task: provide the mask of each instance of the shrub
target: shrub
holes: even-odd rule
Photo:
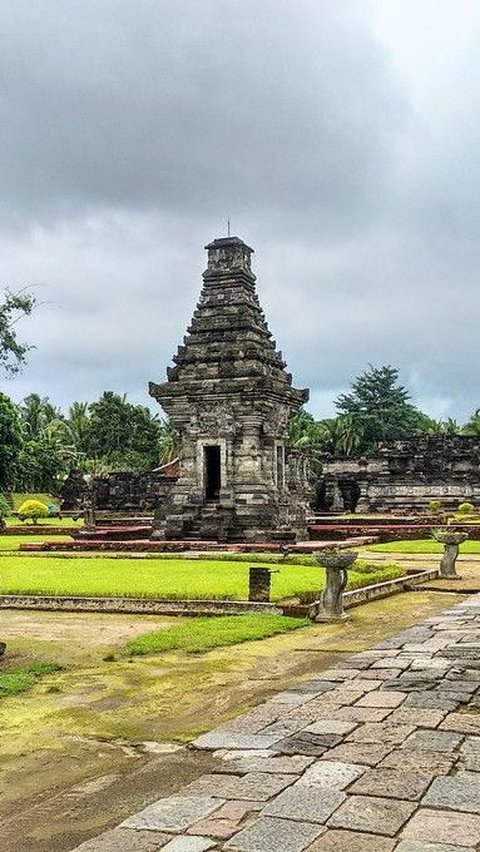
[[[460,504],[459,505],[457,511],[459,514],[463,515],[467,515],[472,513],[475,511],[475,507],[472,503],[468,502],[464,502]]]
[[[435,500],[431,500],[429,503],[429,508],[432,513],[438,513],[440,510],[442,505],[440,500],[436,499]]]
[[[21,505],[18,510],[18,515],[21,520],[31,519],[33,524],[36,524],[39,518],[48,517],[48,508],[46,504],[38,500],[30,499],[26,499]]]
[[[0,530],[5,529],[6,525],[5,518],[9,516],[11,508],[7,500],[4,495],[0,494]]]

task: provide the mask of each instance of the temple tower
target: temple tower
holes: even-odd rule
[[[304,498],[291,467],[287,470],[285,446],[289,419],[309,397],[308,391],[293,389],[290,375],[269,330],[257,296],[251,265],[252,249],[236,236],[215,240],[207,246],[208,266],[203,275],[203,288],[184,342],[173,359],[175,366],[167,369],[167,382],[159,384],[150,383],[149,391],[167,413],[178,435],[180,446],[180,475],[167,503],[164,517],[157,519],[156,534],[167,538],[184,539],[263,541],[305,534],[305,513]]]

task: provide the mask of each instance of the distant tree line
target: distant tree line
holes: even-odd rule
[[[47,399],[33,392],[17,406],[4,394],[0,392],[0,491],[41,492],[56,492],[60,481],[74,468],[99,475],[116,470],[142,471],[151,469],[173,458],[176,452],[173,431],[167,422],[151,412],[148,407],[129,403],[125,396],[106,390],[96,402],[74,402],[65,414]]]
[[[388,439],[404,439],[419,435],[480,435],[480,409],[475,412],[466,424],[462,426],[453,419],[435,420],[413,405],[409,393],[399,382],[399,370],[390,365],[377,368],[372,366],[353,381],[350,391],[339,396],[335,402],[337,413],[335,417],[318,420],[304,410],[295,416],[290,425],[290,444],[315,462],[325,455],[352,457],[370,456],[374,453],[379,442]]]

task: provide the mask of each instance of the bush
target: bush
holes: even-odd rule
[[[4,495],[0,494],[0,530],[5,529],[6,525],[5,520],[10,514],[11,510],[11,507],[8,501]]]
[[[33,524],[36,524],[39,518],[43,518],[48,517],[49,513],[47,505],[39,500],[27,499],[21,505],[18,510],[18,515],[21,520],[31,519]]]
[[[460,515],[467,515],[472,513],[475,511],[475,507],[472,503],[468,502],[464,502],[460,504],[459,505],[457,511]]]
[[[429,508],[432,513],[438,513],[440,510],[442,505],[440,500],[436,499],[435,500],[431,500],[429,503]]]

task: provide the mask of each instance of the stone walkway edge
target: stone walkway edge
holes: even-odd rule
[[[77,847],[77,852],[199,852],[218,849],[227,852],[396,852],[473,852],[480,849],[480,595],[474,595],[367,651],[353,655],[336,668],[324,671],[316,678],[278,694],[248,713],[196,739],[191,747],[212,750],[218,759],[215,770],[182,788],[176,795],[159,799],[112,830]]]

